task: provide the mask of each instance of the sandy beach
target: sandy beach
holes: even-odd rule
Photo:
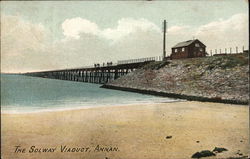
[[[1,135],[2,159],[54,159],[58,158],[62,159],[66,159],[70,158],[75,159],[183,159],[190,158],[195,152],[203,150],[212,150],[216,147],[222,147],[229,150],[218,154],[214,157],[207,158],[219,158],[240,157],[239,152],[244,156],[248,156],[249,142],[249,121],[248,113],[249,109],[247,106],[226,104],[199,102],[189,102],[182,102],[123,106],[90,108],[86,109],[22,114],[1,114]]]

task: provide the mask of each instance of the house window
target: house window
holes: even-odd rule
[[[195,43],[195,47],[200,47],[199,43]]]
[[[185,48],[182,48],[182,52],[186,51],[185,50]]]
[[[200,48],[201,53],[203,50],[203,48]]]
[[[175,52],[177,52],[177,49],[175,49]]]

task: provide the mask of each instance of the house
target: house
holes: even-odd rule
[[[201,42],[197,39],[193,39],[195,40],[190,40],[182,42],[181,42],[177,44],[173,47],[172,48],[172,52],[170,56],[171,59],[189,58],[199,57],[203,57],[206,56],[206,46]]]

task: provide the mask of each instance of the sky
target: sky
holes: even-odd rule
[[[244,45],[247,50],[249,41],[248,24],[248,5],[246,0],[208,0],[158,1],[154,1],[1,1],[1,72],[26,72],[81,67],[93,65],[95,63],[99,63],[129,59],[149,57],[162,56],[162,41],[163,37],[162,28],[162,23],[165,18],[167,22],[167,33],[166,35],[167,55],[171,55],[171,49],[176,43],[197,38],[207,46],[207,52],[216,49],[229,50],[230,46],[234,50],[237,45],[240,51]]]

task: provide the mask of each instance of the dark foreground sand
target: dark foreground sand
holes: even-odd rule
[[[193,102],[179,102],[177,103],[170,103],[128,106],[104,107],[53,112],[46,112],[26,114],[2,114],[2,128],[1,132],[2,156],[3,159],[61,159],[65,158],[80,159],[157,159],[183,159],[190,158],[195,152],[203,150],[213,150],[214,147],[223,147],[229,150],[218,154],[214,158],[224,158],[240,156],[238,152],[242,153],[243,156],[247,156],[249,147],[249,128],[248,107],[237,105],[211,103]],[[47,147],[50,152],[39,152],[39,147],[42,150]],[[21,150],[15,154],[16,146],[20,146]],[[72,151],[70,152],[62,152],[60,151],[66,145],[65,151]],[[84,152],[71,152],[77,150]],[[172,136],[168,140],[166,136]],[[107,149],[100,149],[105,146]]]

